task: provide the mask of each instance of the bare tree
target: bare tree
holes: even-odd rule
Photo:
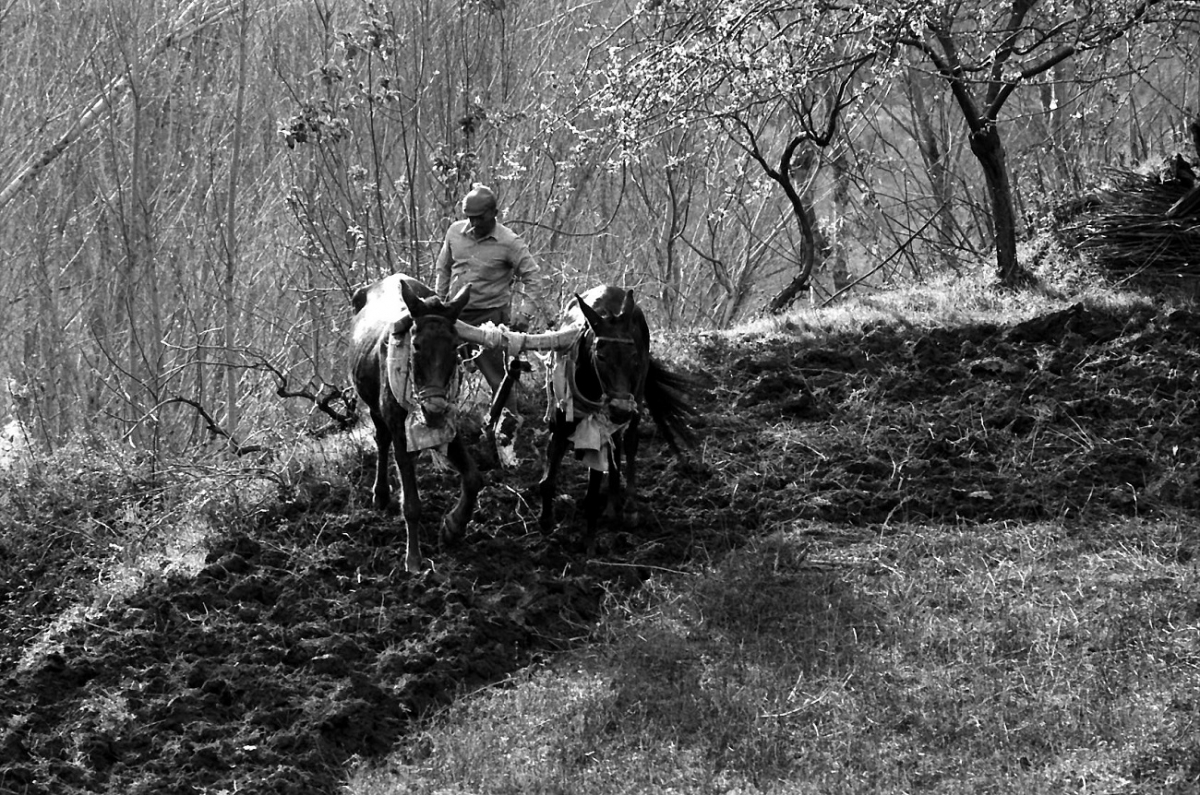
[[[624,139],[627,153],[634,157],[644,143],[683,123],[713,126],[738,144],[744,152],[784,194],[802,241],[796,272],[779,293],[766,303],[771,312],[786,307],[807,287],[814,268],[816,245],[811,204],[799,192],[793,176],[808,147],[823,148],[832,143],[844,114],[859,94],[859,70],[875,58],[868,13],[833,3],[764,3],[730,9],[684,3],[657,2],[648,13],[635,15],[624,29],[621,57],[608,64],[608,79],[595,97],[595,106],[609,116],[615,133]]]
[[[1000,124],[1001,113],[1017,89],[1081,53],[1106,47],[1146,20],[1151,9],[1168,0],[1145,0],[1107,4],[1063,4],[1039,0],[1015,0],[1008,4],[954,0],[915,5],[906,0],[893,4],[895,40],[917,51],[947,85],[967,125],[969,146],[983,172],[990,198],[998,281],[1010,288],[1030,283],[1033,276],[1020,265],[1017,256],[1018,218],[1014,202],[1010,170]]]
[[[251,15],[248,0],[240,0],[237,21],[237,66],[232,137],[223,241],[225,267],[223,305],[223,345],[227,356],[232,356],[236,346],[238,315],[235,291],[240,247],[238,232],[238,181],[241,170],[241,155],[244,137],[243,123],[247,68],[248,37]],[[225,427],[230,434],[237,434],[239,422],[239,380],[235,368],[226,368]]]

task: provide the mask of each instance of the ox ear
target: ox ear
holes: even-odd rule
[[[392,335],[398,337],[402,337],[410,331],[414,321],[411,315],[403,316],[393,324],[392,331]]]
[[[587,324],[593,331],[597,331],[603,320],[599,314],[589,305],[585,301],[579,294],[575,294],[575,298],[578,306]]]
[[[629,288],[626,292],[619,315],[623,319],[631,318],[636,306],[635,303],[633,290]]]
[[[459,315],[470,299],[471,285],[467,284],[460,289],[454,296],[447,305],[448,310],[448,317],[453,320],[457,320]]]
[[[414,317],[424,314],[426,308],[424,303],[411,286],[408,281],[401,279],[400,286],[401,297],[411,316]]]
[[[360,312],[365,306],[368,300],[369,286],[361,286],[354,291],[351,300],[351,304],[355,313]]]

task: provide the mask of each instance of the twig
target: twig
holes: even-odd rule
[[[594,565],[603,566],[623,567],[637,569],[646,569],[684,576],[690,574],[684,571],[648,564],[625,563],[610,561],[593,561]]]

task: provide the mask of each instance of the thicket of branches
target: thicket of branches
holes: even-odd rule
[[[51,446],[73,438],[122,439],[160,455],[213,440],[244,452],[284,415],[311,415],[312,429],[348,421],[341,339],[353,286],[398,269],[426,278],[442,234],[469,182],[486,181],[499,190],[506,221],[525,236],[562,297],[605,280],[635,287],[658,328],[721,327],[805,295],[817,300],[992,259],[1002,280],[1016,264],[1003,256],[1030,221],[1091,184],[1104,169],[1175,153],[1200,105],[1193,2],[1064,3],[1058,0],[825,3],[820,0],[604,0],[444,0],[365,3],[348,0],[171,0],[44,3],[0,0],[0,327],[0,424],[19,418],[22,431]]]

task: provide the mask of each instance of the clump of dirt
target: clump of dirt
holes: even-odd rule
[[[536,530],[536,460],[510,472],[493,471],[469,535],[452,549],[428,549],[436,568],[413,577],[403,571],[403,534],[396,519],[365,510],[372,461],[364,459],[352,493],[326,489],[319,499],[282,495],[271,511],[232,519],[197,574],[163,576],[63,633],[62,647],[18,665],[34,632],[63,608],[55,594],[73,583],[64,556],[44,555],[45,578],[23,580],[16,548],[0,568],[6,632],[0,633],[0,791],[36,793],[179,793],[243,789],[260,793],[334,792],[351,757],[383,756],[427,711],[587,637],[607,594],[635,587],[657,567],[680,568],[700,552],[711,557],[761,533],[818,519],[865,530],[884,523],[1057,519],[1085,534],[1090,522],[1106,516],[1193,513],[1200,507],[1197,390],[1200,373],[1200,316],[1185,310],[1102,310],[1080,305],[1016,325],[920,331],[871,326],[815,346],[784,337],[706,338],[693,353],[703,376],[701,446],[688,460],[674,460],[649,428],[642,446],[642,521],[638,528],[603,526],[598,554],[587,560],[577,544],[581,518],[572,509],[587,480],[577,465],[566,467],[560,533],[548,538]],[[450,504],[456,480],[424,466],[420,480],[431,525]],[[1194,555],[1198,539],[1190,538],[1177,554]],[[538,407],[530,406],[529,427],[538,424]]]

